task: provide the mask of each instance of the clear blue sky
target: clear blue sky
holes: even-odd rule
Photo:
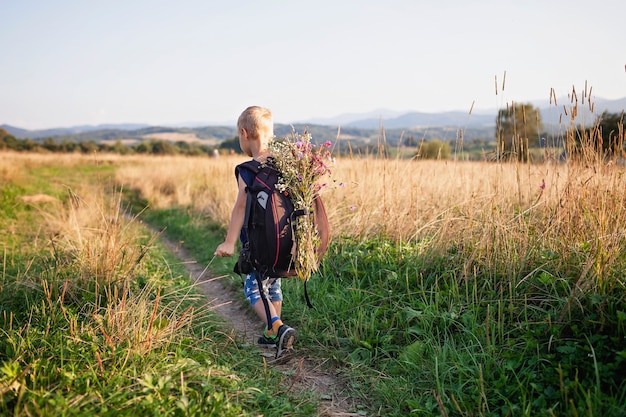
[[[124,123],[172,124],[189,122],[232,123],[246,106],[256,104],[272,108],[276,122],[286,123],[382,109],[430,112],[471,109],[502,108],[507,102],[548,99],[551,87],[559,97],[567,95],[573,87],[582,92],[586,81],[594,96],[611,99],[626,97],[626,33],[623,22],[626,6],[624,0],[493,0],[384,0],[247,1],[239,0],[156,1],[0,0],[0,122],[29,129],[71,126],[81,124]],[[500,87],[506,71],[506,84],[496,97],[495,76]]]

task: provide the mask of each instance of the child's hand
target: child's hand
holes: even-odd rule
[[[214,253],[215,256],[222,257],[229,257],[233,255],[235,250],[235,249],[234,245],[224,242],[217,247]]]

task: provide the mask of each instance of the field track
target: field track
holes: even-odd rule
[[[349,411],[357,409],[358,399],[347,397],[344,382],[322,368],[324,363],[308,356],[306,349],[298,349],[297,344],[295,352],[284,359],[274,360],[274,350],[251,348],[251,354],[259,354],[259,366],[273,366],[279,368],[286,377],[285,391],[313,391],[321,400],[319,412],[319,416],[326,417],[337,417],[358,416],[359,414]],[[256,340],[259,334],[259,322],[244,302],[243,295],[230,288],[222,281],[221,277],[212,277],[209,270],[192,258],[189,253],[184,247],[161,236],[162,243],[182,262],[189,273],[192,280],[206,297],[211,309],[224,319],[224,330],[236,341],[245,346],[255,346]]]

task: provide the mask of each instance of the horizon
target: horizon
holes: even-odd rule
[[[594,3],[577,0],[557,0],[546,3],[481,0],[470,4],[457,0],[431,4],[402,0],[385,2],[348,0],[341,2],[322,0],[311,5],[274,2],[263,5],[247,0],[235,3],[213,4],[197,0],[175,5],[138,0],[131,3],[116,1],[96,5],[70,0],[54,4],[38,0],[2,3],[4,23],[0,36],[0,49],[8,61],[0,74],[0,122],[32,131],[67,126],[114,124],[178,125],[198,121],[218,126],[231,125],[248,105],[270,107],[278,124],[337,117],[347,113],[369,113],[378,109],[430,113],[504,108],[507,103],[549,99],[553,90],[557,97],[586,90],[609,101],[626,97],[625,61],[617,52],[621,47],[621,17],[626,5],[616,0]]]
[[[495,117],[500,108],[486,108],[482,109],[472,108],[472,112],[461,110],[445,110],[437,112],[426,112],[410,110],[402,111],[382,108],[360,113],[348,112],[325,118],[311,118],[307,120],[286,121],[274,121],[275,124],[285,125],[304,124],[330,126],[341,125],[345,126],[353,122],[357,122],[379,117],[384,120],[391,120],[397,117],[418,113],[426,115],[430,114],[435,115],[449,113],[467,113],[469,118],[473,115],[480,116],[491,115]],[[167,123],[156,123],[152,124],[132,121],[128,122],[106,122],[95,124],[58,125],[34,129],[30,129],[8,123],[0,123],[0,127],[4,126],[34,132],[39,131],[87,128],[130,126],[136,125],[138,129],[150,127],[179,128],[224,127],[236,127],[236,119],[229,122],[194,121]],[[541,106],[554,106],[549,99],[526,100],[524,103],[530,103],[543,110],[549,109]],[[591,101],[609,102],[622,101],[626,102],[626,96],[618,99],[607,99],[600,97],[593,97]],[[558,105],[556,109],[560,111],[564,103],[571,99],[568,95],[563,97],[557,97]],[[605,109],[600,107],[597,115]],[[339,122],[342,118],[349,121]],[[386,114],[391,116],[383,116],[382,112]],[[590,99],[585,98],[585,103]]]

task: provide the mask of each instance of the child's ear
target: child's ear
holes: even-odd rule
[[[246,129],[245,128],[241,128],[241,135],[246,139],[248,139],[248,133]]]

